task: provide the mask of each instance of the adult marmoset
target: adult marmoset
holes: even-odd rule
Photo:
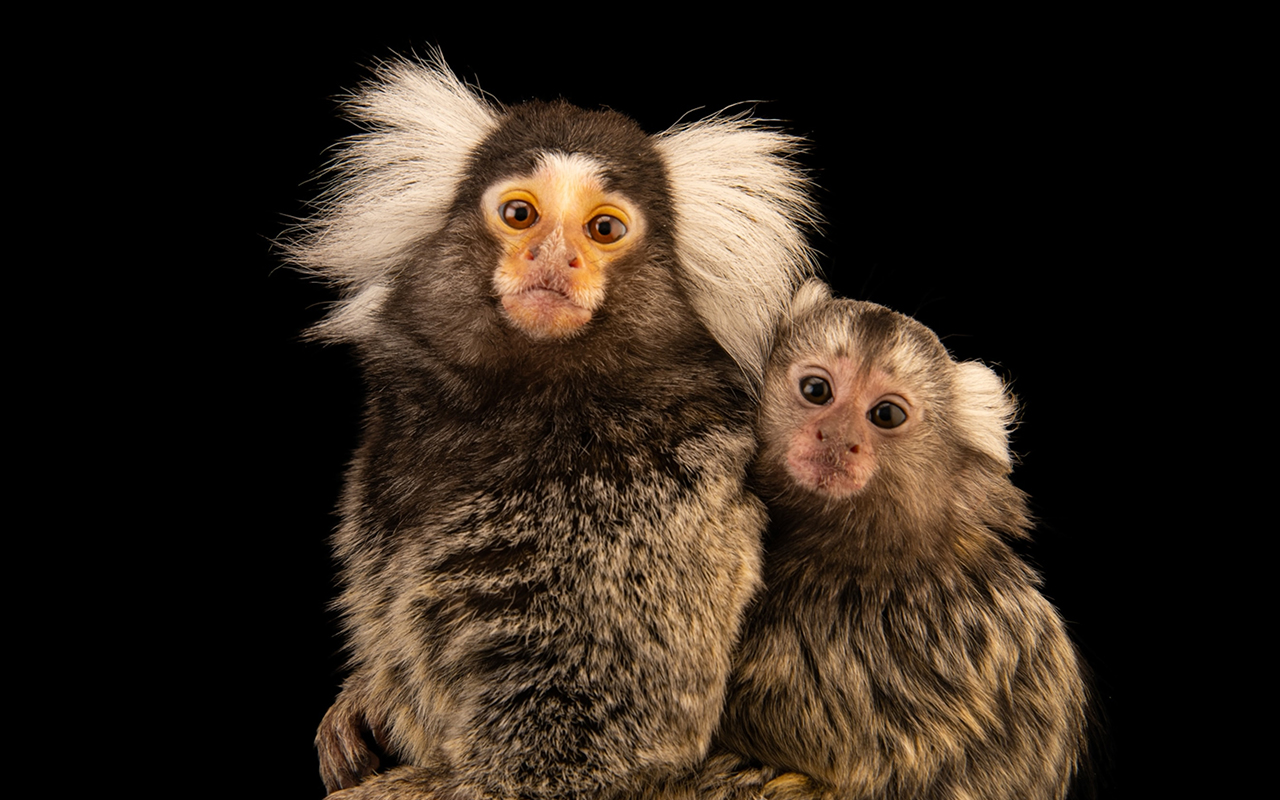
[[[352,673],[317,735],[325,784],[345,797],[596,798],[693,765],[702,758],[720,711],[743,608],[757,587],[764,507],[743,485],[753,447],[753,402],[778,317],[812,265],[801,227],[812,219],[805,178],[790,158],[796,140],[741,118],[714,118],[650,136],[618,113],[538,101],[505,109],[483,100],[438,63],[392,62],[349,105],[366,132],[348,142],[320,211],[290,248],[293,262],[338,284],[344,300],[318,328],[318,336],[355,345],[368,389],[363,437],[348,474],[335,550],[342,567],[339,606],[349,641]],[[404,767],[368,779],[379,763],[366,733]]]
[[[752,478],[772,517],[765,552],[765,589],[748,615],[716,747],[726,753],[703,768],[693,798],[968,799],[1034,800],[1065,797],[1084,748],[1086,698],[1080,663],[1059,616],[1038,590],[1040,580],[1007,543],[1026,536],[1030,526],[1024,494],[1011,483],[1008,432],[1015,404],[999,378],[984,365],[954,361],[931,330],[910,318],[870,303],[834,298],[816,281],[802,288],[769,362],[759,420],[760,449]],[[670,800],[688,786],[662,796]]]

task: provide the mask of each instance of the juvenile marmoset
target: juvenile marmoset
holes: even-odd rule
[[[1024,494],[1012,485],[1007,431],[1014,413],[1013,401],[996,374],[978,363],[956,363],[931,331],[911,318],[869,303],[833,298],[816,282],[803,287],[771,357],[759,417],[760,448],[752,478],[772,517],[765,550],[765,590],[749,611],[719,733],[720,747],[746,760],[724,756],[703,770],[695,798],[827,798],[845,800],[1035,800],[1065,797],[1084,745],[1085,695],[1078,658],[1056,611],[1038,591],[1039,577],[1010,549],[1006,539],[1026,537],[1030,526]]]
[[[355,345],[368,390],[363,437],[348,474],[335,548],[342,567],[339,606],[349,639],[352,673],[316,737],[329,790],[360,784],[378,765],[365,732],[405,767],[369,779],[342,797],[597,798],[694,765],[703,757],[720,710],[743,608],[757,587],[764,506],[743,487],[753,441],[753,401],[778,317],[812,265],[801,227],[812,218],[805,178],[789,158],[796,140],[739,118],[714,118],[650,136],[618,113],[536,101],[504,110],[481,99],[438,63],[395,62],[352,100],[353,115],[367,130],[347,144],[320,212],[291,248],[292,261],[338,284],[344,300],[318,329],[319,336]]]

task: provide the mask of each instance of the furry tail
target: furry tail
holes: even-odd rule
[[[821,786],[808,777],[799,773],[781,772],[777,769],[754,764],[734,754],[723,753],[709,757],[696,773],[671,779],[649,788],[639,795],[620,797],[614,800],[837,800],[834,792]]]

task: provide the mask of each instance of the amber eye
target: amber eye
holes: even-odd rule
[[[896,428],[904,423],[907,418],[905,411],[894,403],[886,401],[879,404],[868,412],[868,416],[871,422],[878,427],[886,429]]]
[[[817,376],[806,376],[800,380],[800,389],[801,393],[807,401],[816,405],[824,405],[832,399],[831,387],[825,379]]]
[[[601,214],[591,219],[587,224],[587,233],[592,240],[602,244],[611,244],[623,238],[627,232],[626,225],[618,218],[605,214]]]
[[[516,229],[524,229],[529,227],[537,221],[538,217],[536,210],[529,202],[521,200],[513,200],[503,203],[499,210],[505,223],[509,226]]]

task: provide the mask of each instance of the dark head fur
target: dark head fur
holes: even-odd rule
[[[407,274],[426,280],[415,266],[427,251],[465,261],[469,254],[456,250],[483,244],[473,225],[479,192],[498,178],[527,170],[546,152],[576,153],[600,162],[607,182],[631,196],[654,217],[651,252],[634,260],[663,259],[674,284],[700,322],[741,368],[752,388],[758,386],[772,341],[773,330],[795,288],[813,271],[812,254],[800,228],[816,221],[807,180],[790,158],[799,141],[744,117],[715,117],[682,125],[651,137],[616,111],[586,111],[561,102],[532,102],[504,110],[480,98],[436,59],[428,63],[391,62],[348,105],[366,132],[352,138],[336,159],[332,187],[319,203],[318,213],[285,245],[292,262],[335,283],[344,299],[315,332],[324,339],[361,342],[378,339],[375,323],[391,289]],[[456,302],[476,307],[489,287],[474,279],[429,296],[436,302],[457,295]],[[490,320],[482,313],[462,323],[462,338],[474,343],[489,336]],[[451,338],[442,350],[467,359],[467,349]],[[640,303],[635,324],[648,325],[650,303]],[[637,290],[631,302],[651,299]],[[443,285],[453,276],[438,276]]]
[[[1005,535],[1022,538],[1030,527],[1024,495],[1007,480],[1011,467],[1007,431],[1015,415],[1014,400],[994,373],[980,364],[954,362],[934,333],[914,319],[870,303],[828,297],[825,288],[815,282],[798,294],[794,315],[786,324],[770,361],[759,425],[761,448],[755,471],[759,491],[769,504],[775,531],[788,531],[788,542],[775,541],[777,547],[808,548],[882,572],[890,564],[903,568],[916,558],[952,560],[957,548],[970,552],[972,544]],[[793,479],[784,468],[789,428],[795,424],[788,399],[795,392],[788,369],[799,362],[822,364],[840,360],[859,367],[863,382],[873,368],[887,375],[892,385],[911,387],[914,428],[909,435],[887,440],[874,457],[874,471],[866,486],[848,497],[833,499]]]
[[[670,188],[665,168],[650,139],[629,119],[611,111],[588,111],[563,103],[533,102],[513,108],[469,156],[467,169],[442,229],[412,251],[376,317],[394,338],[371,342],[373,360],[384,352],[391,368],[406,367],[406,348],[412,348],[447,372],[465,372],[463,384],[480,378],[491,382],[492,399],[511,387],[527,398],[529,387],[631,379],[651,365],[687,357],[689,350],[719,349],[697,317],[681,283],[674,240]],[[487,187],[504,178],[531,173],[547,153],[581,154],[599,163],[608,188],[625,194],[645,212],[649,223],[643,243],[611,266],[610,289],[598,314],[581,334],[568,340],[533,340],[503,320],[492,284],[492,265],[498,262],[499,246],[480,218],[480,197]]]

